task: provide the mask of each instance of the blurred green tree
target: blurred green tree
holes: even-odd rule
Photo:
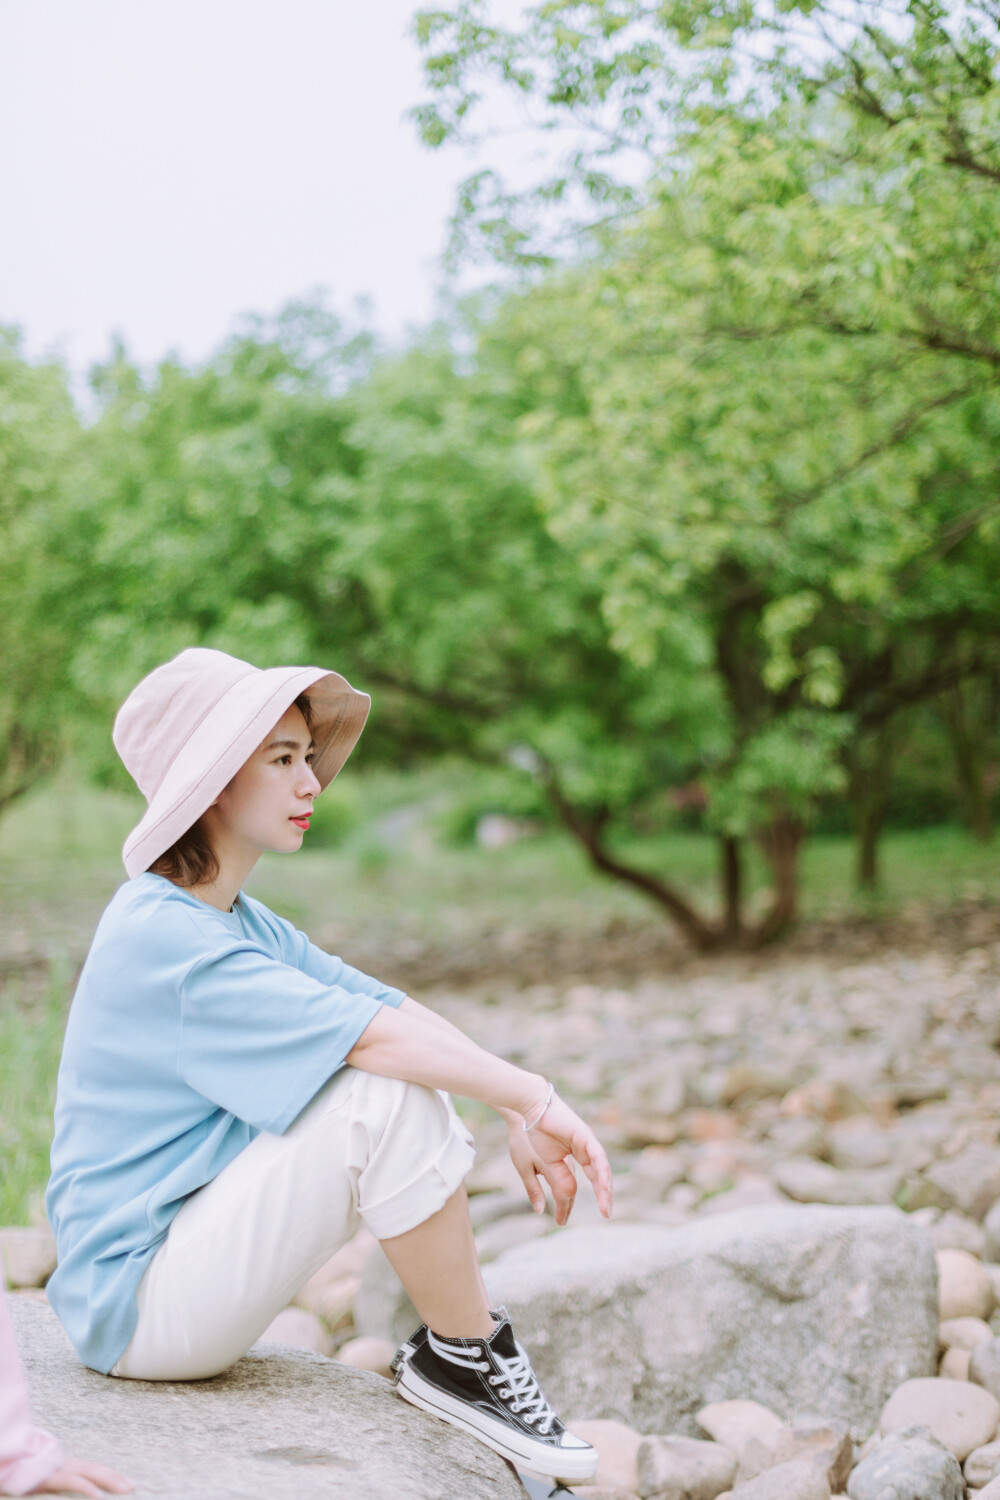
[[[537,419],[548,454],[550,523],[601,575],[619,646],[641,654],[670,597],[714,618],[710,659],[725,678],[745,746],[772,717],[841,714],[841,749],[859,840],[858,879],[873,884],[899,713],[931,696],[943,705],[973,829],[989,832],[980,740],[962,715],[964,683],[996,672],[998,603],[995,583],[998,324],[996,249],[1000,227],[996,10],[988,6],[812,4],[765,11],[736,2],[604,0],[533,7],[514,28],[490,24],[488,4],[472,1],[418,17],[432,99],[417,116],[429,143],[474,134],[483,99],[494,117],[498,89],[571,146],[535,184],[514,193],[486,174],[467,185],[456,224],[461,244],[526,268],[554,264],[568,244],[582,264],[575,303],[548,281],[553,322],[534,342],[561,359],[584,402],[577,424]],[[715,816],[732,829],[749,826],[735,788],[751,789],[736,758],[726,783],[715,782]],[[813,791],[831,774],[835,737],[828,733]]]
[[[32,363],[26,356],[19,335],[12,329],[0,328],[0,596],[3,602],[0,619],[0,810],[35,784],[55,763],[65,731],[69,693],[68,668],[77,637],[80,557],[52,542],[66,535],[72,509],[71,482],[80,431],[62,366],[54,362]]]

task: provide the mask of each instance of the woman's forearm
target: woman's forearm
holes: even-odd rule
[[[435,1011],[407,995],[398,1010],[411,1015],[432,1027],[449,1031],[463,1038],[464,1033],[452,1023]],[[521,1116],[519,1112],[496,1104],[490,1105],[512,1128],[521,1125]]]
[[[413,1002],[404,1001],[398,1009],[382,1006],[345,1059],[353,1067],[384,1076],[395,1077],[483,1102],[501,1112],[512,1111],[525,1116],[545,1097],[546,1080],[499,1058],[470,1041],[459,1029]]]

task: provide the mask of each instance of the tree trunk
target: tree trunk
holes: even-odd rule
[[[984,780],[979,738],[970,726],[963,686],[959,684],[941,695],[941,713],[951,741],[967,825],[973,837],[982,842],[990,842],[993,831],[991,807]]]
[[[845,754],[848,767],[850,805],[856,840],[855,882],[862,891],[874,891],[880,883],[879,860],[879,844],[888,808],[895,739],[891,721],[884,721],[874,733],[849,745]]]
[[[755,947],[763,946],[779,937],[796,918],[798,906],[798,855],[804,835],[804,825],[797,819],[783,814],[777,816],[769,826],[758,836],[761,847],[772,868],[774,884],[774,899],[770,910],[751,935]]]
[[[719,841],[721,856],[721,878],[723,897],[722,935],[727,944],[737,944],[743,936],[742,911],[743,882],[740,841],[733,836],[721,835]]]
[[[712,925],[671,885],[650,872],[626,864],[611,854],[602,842],[602,833],[607,821],[607,815],[588,816],[572,805],[563,793],[551,768],[547,768],[545,779],[546,791],[563,825],[582,844],[592,865],[600,871],[635,887],[667,911],[694,947],[703,952],[713,951],[723,945],[722,929]]]
[[[0,811],[25,794],[54,768],[57,756],[55,737],[29,733],[16,723],[9,730],[6,743],[0,755]]]

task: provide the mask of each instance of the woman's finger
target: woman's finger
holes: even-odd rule
[[[529,1202],[536,1213],[544,1213],[545,1203],[545,1196],[535,1167],[531,1163],[518,1167],[519,1174],[524,1185]]]
[[[543,1170],[543,1174],[551,1189],[554,1201],[556,1222],[561,1226],[567,1222],[574,1202],[578,1184],[572,1169],[565,1160],[546,1164]]]
[[[102,1492],[72,1465],[67,1465],[51,1474],[43,1485],[37,1487],[39,1492],[62,1494],[70,1493],[82,1495],[91,1500],[101,1500]]]
[[[581,1165],[594,1190],[600,1211],[604,1217],[610,1218],[613,1200],[613,1180],[609,1161],[606,1154],[594,1135],[589,1132],[574,1141],[573,1156]]]
[[[91,1500],[102,1500],[106,1493],[127,1494],[136,1488],[130,1479],[107,1466],[85,1460],[70,1459],[38,1486],[36,1492],[81,1494]]]

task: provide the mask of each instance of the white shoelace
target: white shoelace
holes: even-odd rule
[[[544,1398],[526,1355],[519,1345],[519,1355],[510,1360],[494,1355],[504,1374],[490,1376],[490,1383],[499,1387],[498,1394],[503,1400],[512,1399],[511,1411],[516,1414],[524,1411],[524,1420],[530,1424],[537,1423],[540,1436],[548,1436],[556,1416]]]

